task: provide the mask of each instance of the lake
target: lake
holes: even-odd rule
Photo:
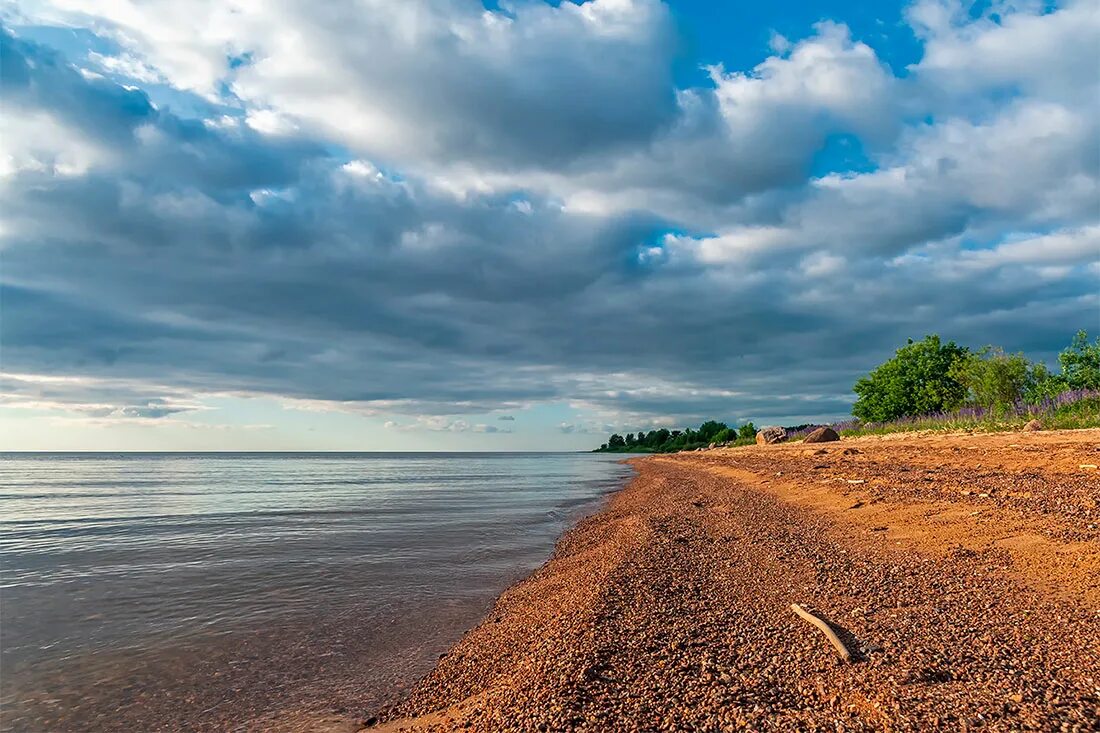
[[[3,672],[0,688],[4,730],[223,730],[283,709],[366,711],[400,694],[485,613],[498,593],[545,562],[561,532],[623,485],[632,472],[619,455],[546,453],[168,454],[7,454],[0,454],[0,650]]]

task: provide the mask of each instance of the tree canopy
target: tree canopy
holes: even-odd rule
[[[958,346],[952,341],[943,344],[938,335],[931,335],[918,342],[910,340],[907,345],[897,350],[894,357],[884,363],[856,382],[854,389],[858,397],[852,408],[853,416],[866,421],[885,421],[908,415],[922,415],[956,409],[963,403],[968,390],[955,376],[955,368],[969,353],[967,348]]]
[[[977,352],[969,354],[957,362],[950,373],[966,390],[966,401],[973,405],[1003,411],[1017,408],[1023,403],[1038,396],[1040,387],[1050,376],[1044,364],[1033,364],[1022,353],[1008,354],[998,347],[988,346]]]
[[[883,421],[950,411],[966,406],[1002,411],[1017,410],[1070,390],[1100,390],[1100,337],[1090,343],[1087,332],[1079,331],[1059,356],[1060,374],[1052,374],[1043,363],[1030,361],[1023,353],[1009,354],[999,347],[989,345],[975,352],[951,342],[943,343],[937,335],[932,335],[919,342],[910,341],[890,359],[856,382],[854,389],[858,397],[853,407],[853,415],[865,421]]]

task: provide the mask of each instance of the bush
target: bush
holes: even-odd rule
[[[1051,399],[1067,391],[1096,390],[1100,389],[1100,336],[1090,345],[1087,336],[1087,332],[1083,330],[1077,333],[1068,347],[1059,354],[1060,375],[1051,374],[1042,364],[1035,366],[1036,374],[1035,382],[1028,389],[1025,399],[1029,404],[1036,404],[1045,399]]]
[[[1050,378],[1045,366],[1033,364],[1021,353],[1007,354],[1000,348],[988,346],[980,351],[960,359],[951,371],[951,376],[966,388],[968,401],[975,406],[985,407],[1004,413],[1016,409],[1025,402],[1034,402],[1039,391],[1038,386]]]
[[[1081,330],[1075,336],[1069,347],[1061,352],[1059,356],[1059,362],[1061,369],[1061,378],[1064,382],[1065,388],[1072,390],[1091,390],[1100,389],[1100,336],[1090,345],[1086,331]]]
[[[858,397],[852,408],[852,414],[864,421],[885,421],[908,415],[917,415],[949,411],[960,407],[967,394],[967,389],[953,374],[957,364],[969,355],[968,349],[958,346],[953,342],[942,343],[938,335],[931,335],[919,342],[909,341],[907,345],[897,350],[895,356],[856,382],[854,389]]]

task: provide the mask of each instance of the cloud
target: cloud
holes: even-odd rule
[[[508,168],[561,163],[648,137],[676,114],[671,68],[676,41],[668,8],[656,0],[597,0],[556,5],[525,0],[494,11],[460,0],[371,1],[353,5],[331,3],[320,13],[314,3],[291,1],[278,6],[245,2],[157,3],[131,8],[77,0],[60,7],[38,8],[39,22],[96,26],[126,48],[116,65],[135,56],[179,88],[215,100],[224,87],[248,107],[260,110],[260,121],[272,110],[376,159],[417,165],[449,159]]]
[[[204,409],[202,404],[186,391],[168,386],[143,384],[128,380],[97,379],[82,377],[55,377],[37,374],[0,373],[0,406],[7,408],[67,413],[77,418],[155,420]]]
[[[274,395],[299,409],[340,410],[385,417],[390,429],[491,433],[508,429],[467,417],[566,401],[579,412],[558,430],[634,429],[708,417],[798,421],[846,414],[851,382],[907,338],[934,332],[972,344],[995,343],[1049,357],[1100,307],[1095,268],[1100,253],[1098,121],[1096,87],[1083,41],[1100,35],[1079,2],[1045,13],[1023,10],[970,18],[948,3],[917,3],[910,12],[925,52],[918,64],[895,71],[840,22],[823,22],[745,71],[712,66],[704,84],[677,89],[671,71],[677,40],[667,7],[653,1],[599,0],[581,5],[524,2],[496,12],[458,3],[380,3],[369,12],[261,5],[207,15],[171,2],[147,5],[124,17],[103,4],[40,6],[35,21],[88,26],[117,43],[117,51],[70,58],[12,32],[2,38],[4,115],[0,122],[5,369],[27,376],[4,384],[6,403],[81,414],[157,420],[201,407],[208,394]],[[193,106],[154,103],[165,86]],[[1026,50],[1028,65],[999,56],[1015,44]]]
[[[988,94],[990,90],[1041,98],[1072,104],[1080,100],[1082,92],[1095,100],[1100,81],[1094,66],[1081,62],[1093,54],[1100,29],[1100,16],[1088,0],[1064,2],[1051,12],[1014,11],[1010,5],[993,3],[977,18],[972,17],[960,0],[920,0],[909,7],[907,15],[913,28],[923,43],[924,57],[913,67],[927,93],[942,97],[945,103],[988,107],[997,103]]]
[[[416,432],[421,431],[463,433],[469,432],[482,434],[511,433],[511,429],[480,423],[472,423],[463,419],[452,420],[442,416],[424,415],[417,417],[413,422],[405,423],[399,423],[391,420],[384,423],[384,428],[406,432]]]

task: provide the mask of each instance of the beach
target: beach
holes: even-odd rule
[[[449,651],[405,699],[378,711],[322,716],[286,711],[256,722],[252,730],[320,731],[523,730],[935,730],[1092,730],[1100,709],[1100,430],[974,435],[896,435],[811,445],[756,446],[631,459],[639,475],[601,510],[564,534],[547,564],[502,594],[484,620]],[[828,622],[852,657],[845,663],[821,631],[791,611],[796,603]]]

